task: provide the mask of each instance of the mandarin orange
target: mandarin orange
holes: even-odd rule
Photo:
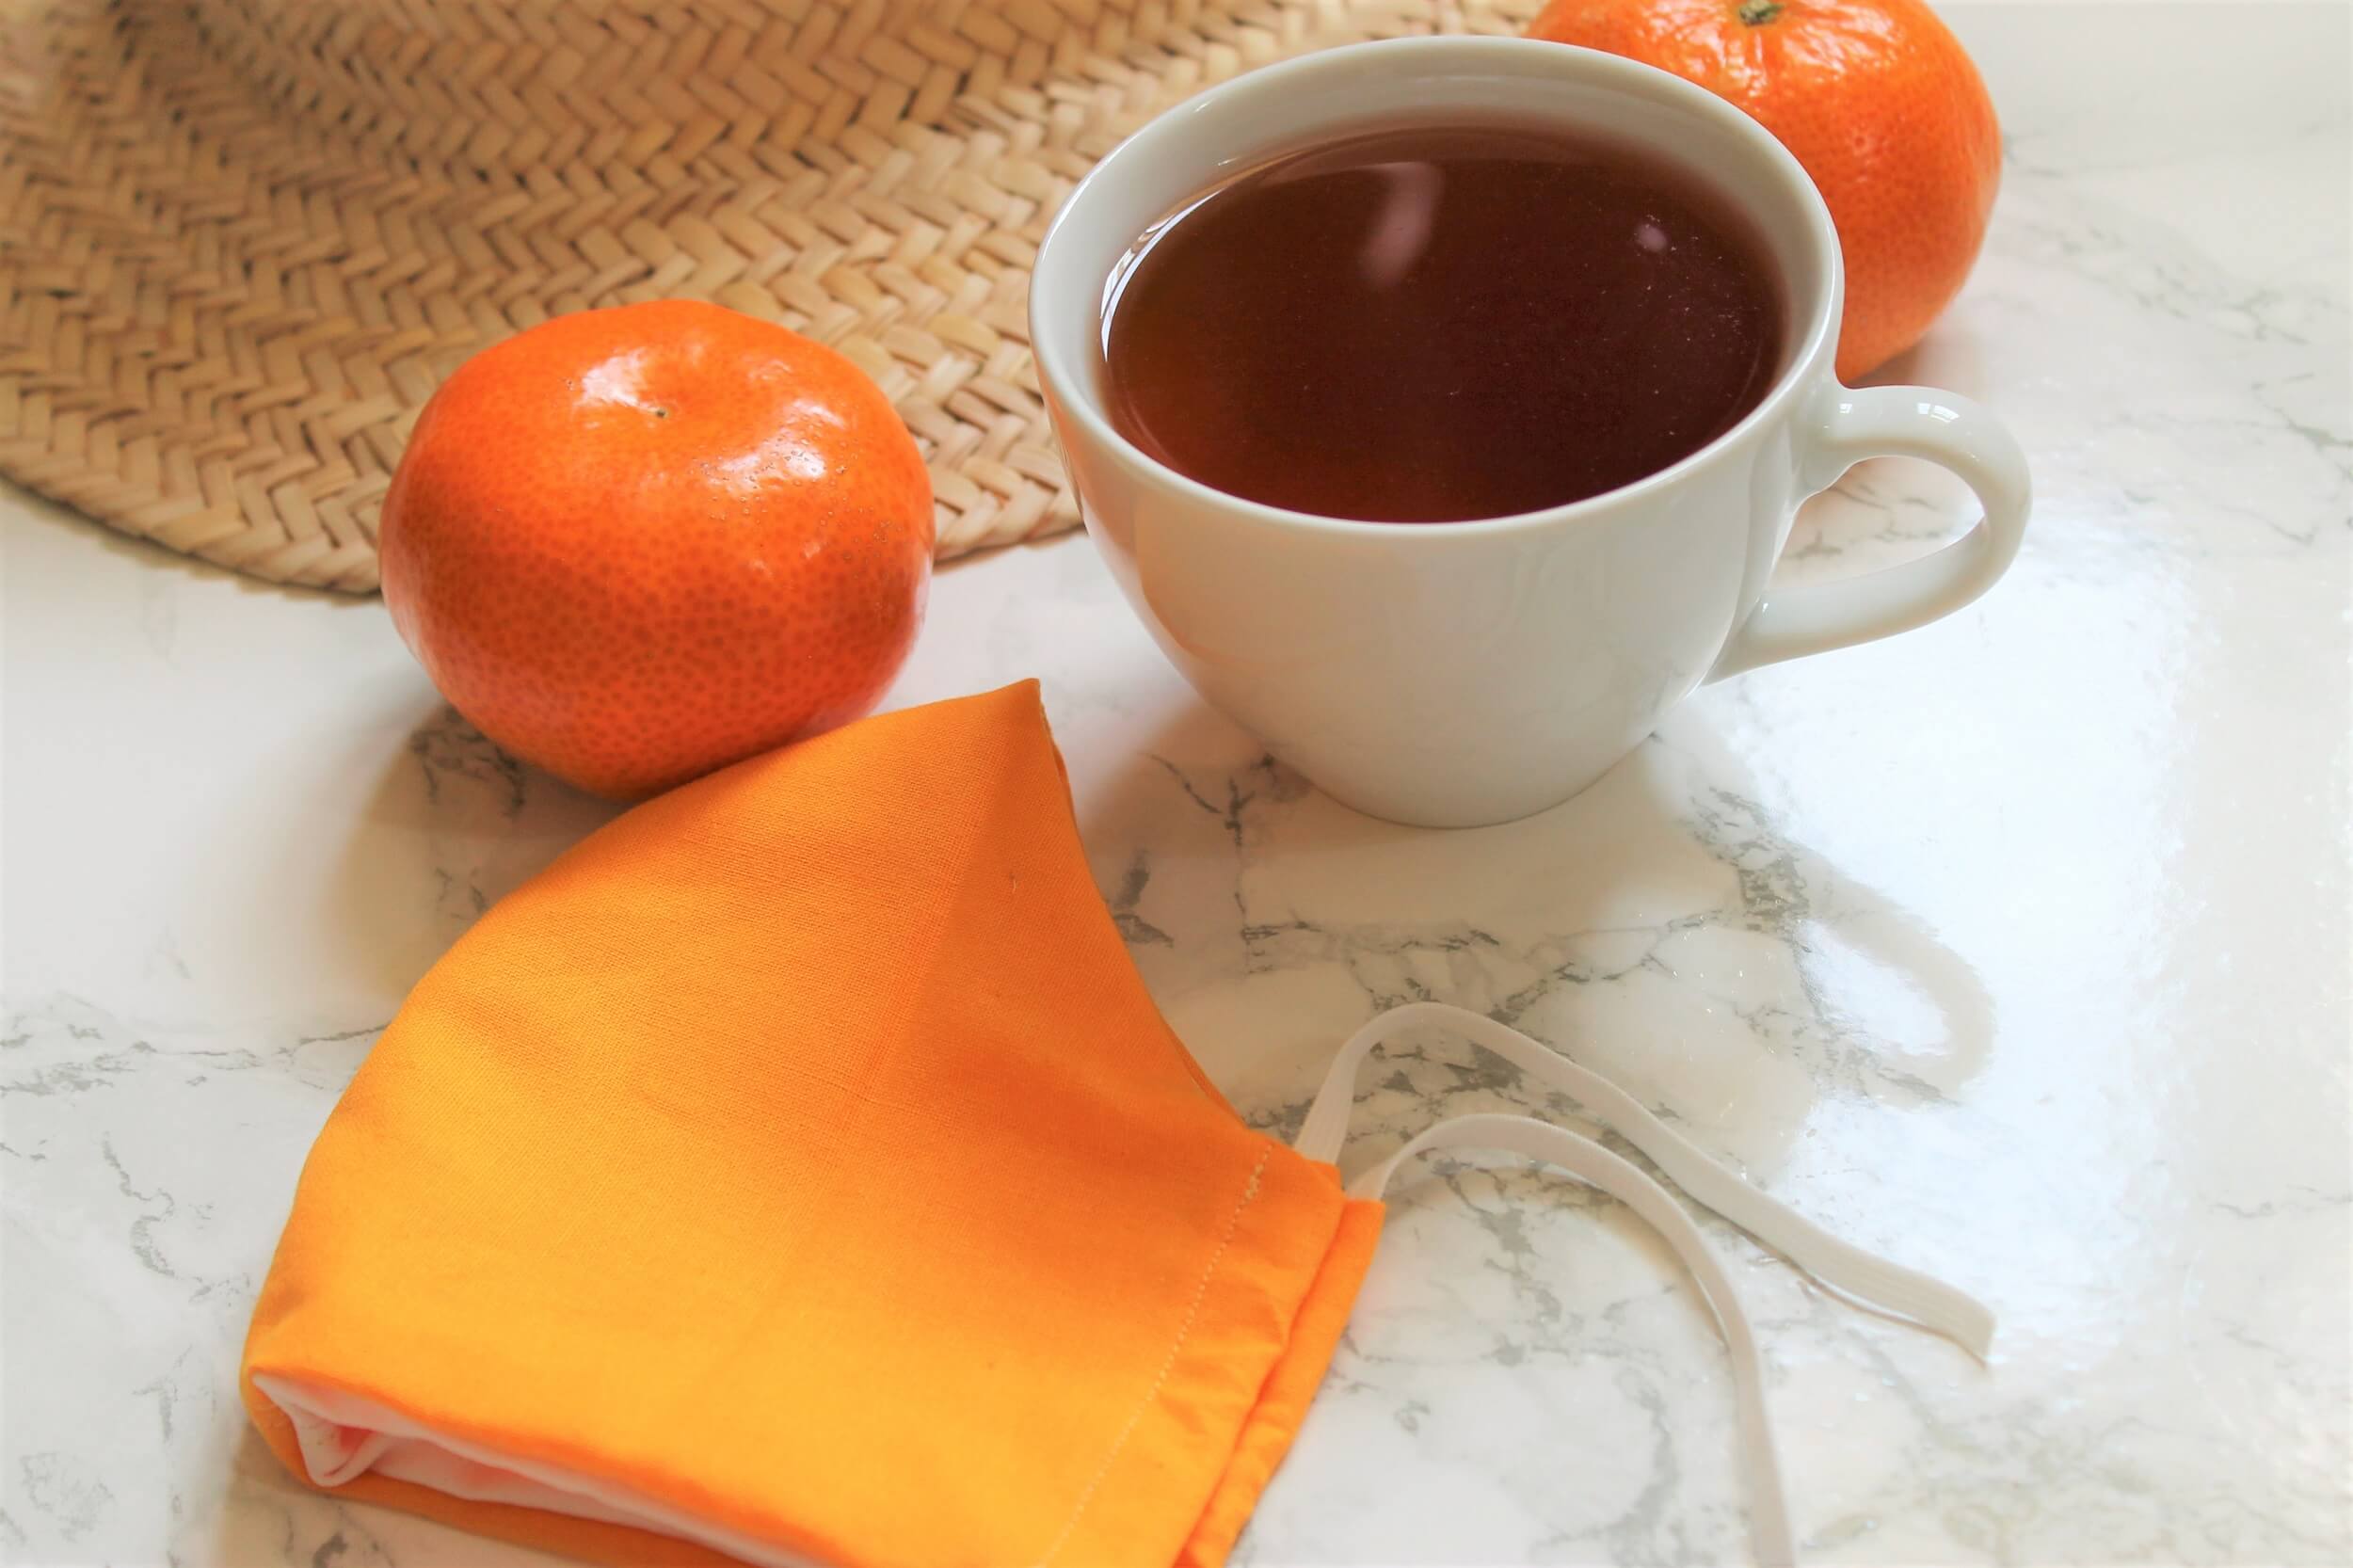
[[[1816,180],[1837,227],[1847,275],[1847,295],[1836,364],[1840,377],[1850,380],[1913,344],[1959,291],[1979,251],[1998,184],[2000,147],[1995,113],[1982,81],[1961,43],[1923,0],[1553,0],[1528,29],[1530,37],[1596,48],[1642,61],[1696,82],[1743,108],[1774,134]]]
[[[931,488],[920,449],[882,392],[845,357],[783,328],[706,303],[660,301],[558,316],[483,351],[456,370],[424,408],[384,500],[379,527],[382,592],[396,628],[445,697],[485,733],[517,755],[600,794],[638,797],[871,711],[907,656],[924,610],[935,535]]]

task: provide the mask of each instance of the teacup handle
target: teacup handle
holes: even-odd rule
[[[2030,482],[2025,457],[2014,439],[1991,414],[1956,393],[1922,387],[1833,388],[1803,460],[1801,480],[1808,494],[1829,488],[1852,465],[1873,456],[1906,456],[1928,459],[1957,474],[1977,495],[1985,516],[1966,536],[1925,556],[1857,577],[1806,586],[1769,589],[1707,675],[1710,681],[1765,664],[1893,635],[1941,618],[1976,600],[2006,571],[2019,549],[2030,508]]]

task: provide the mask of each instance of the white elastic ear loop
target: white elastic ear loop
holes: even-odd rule
[[[1502,1056],[1530,1075],[1570,1095],[1658,1164],[1691,1198],[1746,1230],[1824,1284],[1943,1334],[1982,1359],[1990,1347],[1993,1320],[1990,1310],[1958,1289],[1841,1241],[1758,1191],[1669,1128],[1621,1089],[1516,1030],[1475,1013],[1441,1003],[1413,1002],[1370,1020],[1341,1047],[1293,1145],[1307,1157],[1335,1164],[1345,1141],[1358,1069],[1375,1046],[1398,1031],[1422,1023],[1442,1024]],[[1689,1270],[1716,1319],[1731,1353],[1744,1454],[1749,1458],[1755,1539],[1760,1558],[1772,1568],[1794,1563],[1795,1552],[1785,1492],[1763,1394],[1761,1368],[1753,1333],[1728,1279],[1680,1205],[1639,1169],[1576,1132],[1529,1117],[1474,1113],[1450,1119],[1425,1131],[1350,1186],[1351,1195],[1378,1198],[1401,1161],[1431,1148],[1478,1146],[1517,1153],[1559,1166],[1625,1203],[1659,1232]]]
[[[1573,1130],[1528,1117],[1481,1112],[1451,1118],[1421,1133],[1385,1160],[1349,1184],[1350,1196],[1378,1199],[1402,1161],[1431,1149],[1474,1147],[1515,1153],[1557,1166],[1624,1203],[1657,1230],[1688,1269],[1716,1320],[1731,1358],[1742,1454],[1747,1458],[1753,1534],[1763,1568],[1795,1568],[1796,1551],[1777,1448],[1765,1402],[1761,1362],[1752,1328],[1731,1283],[1694,1224],[1668,1192],[1633,1165]]]
[[[1336,1164],[1344,1143],[1358,1069],[1376,1044],[1408,1028],[1426,1023],[1445,1027],[1506,1058],[1524,1072],[1578,1099],[1590,1112],[1650,1158],[1693,1200],[1735,1224],[1824,1284],[1943,1335],[1982,1359],[1989,1352],[1994,1321],[1989,1309],[1961,1290],[1842,1241],[1756,1189],[1668,1127],[1625,1091],[1513,1028],[1467,1010],[1434,1002],[1414,1002],[1380,1015],[1358,1031],[1339,1050],[1293,1144],[1307,1157]]]

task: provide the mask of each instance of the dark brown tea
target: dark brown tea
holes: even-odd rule
[[[1755,408],[1777,376],[1782,352],[1781,288],[1760,247],[1695,178],[1660,162],[1546,130],[1491,126],[1399,130],[1354,138],[1272,163],[1219,187],[1152,229],[1131,251],[1106,299],[1105,347],[1112,420],[1130,441],[1179,472],[1227,493],[1294,510],[1363,520],[1433,522],[1506,516],[1591,497],[1657,472],[1705,445]]]

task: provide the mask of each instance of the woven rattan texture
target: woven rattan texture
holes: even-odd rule
[[[1029,264],[1054,209],[1090,165],[1144,119],[1196,89],[1262,63],[1337,41],[1437,30],[1513,31],[1535,0],[0,0],[0,472],[123,530],[261,577],[360,592],[376,585],[375,518],[407,430],[441,375],[484,344],[561,312],[664,296],[701,296],[805,330],[850,355],[892,396],[931,461],[942,558],[1072,527],[1078,517],[1034,387],[1023,307]]]

